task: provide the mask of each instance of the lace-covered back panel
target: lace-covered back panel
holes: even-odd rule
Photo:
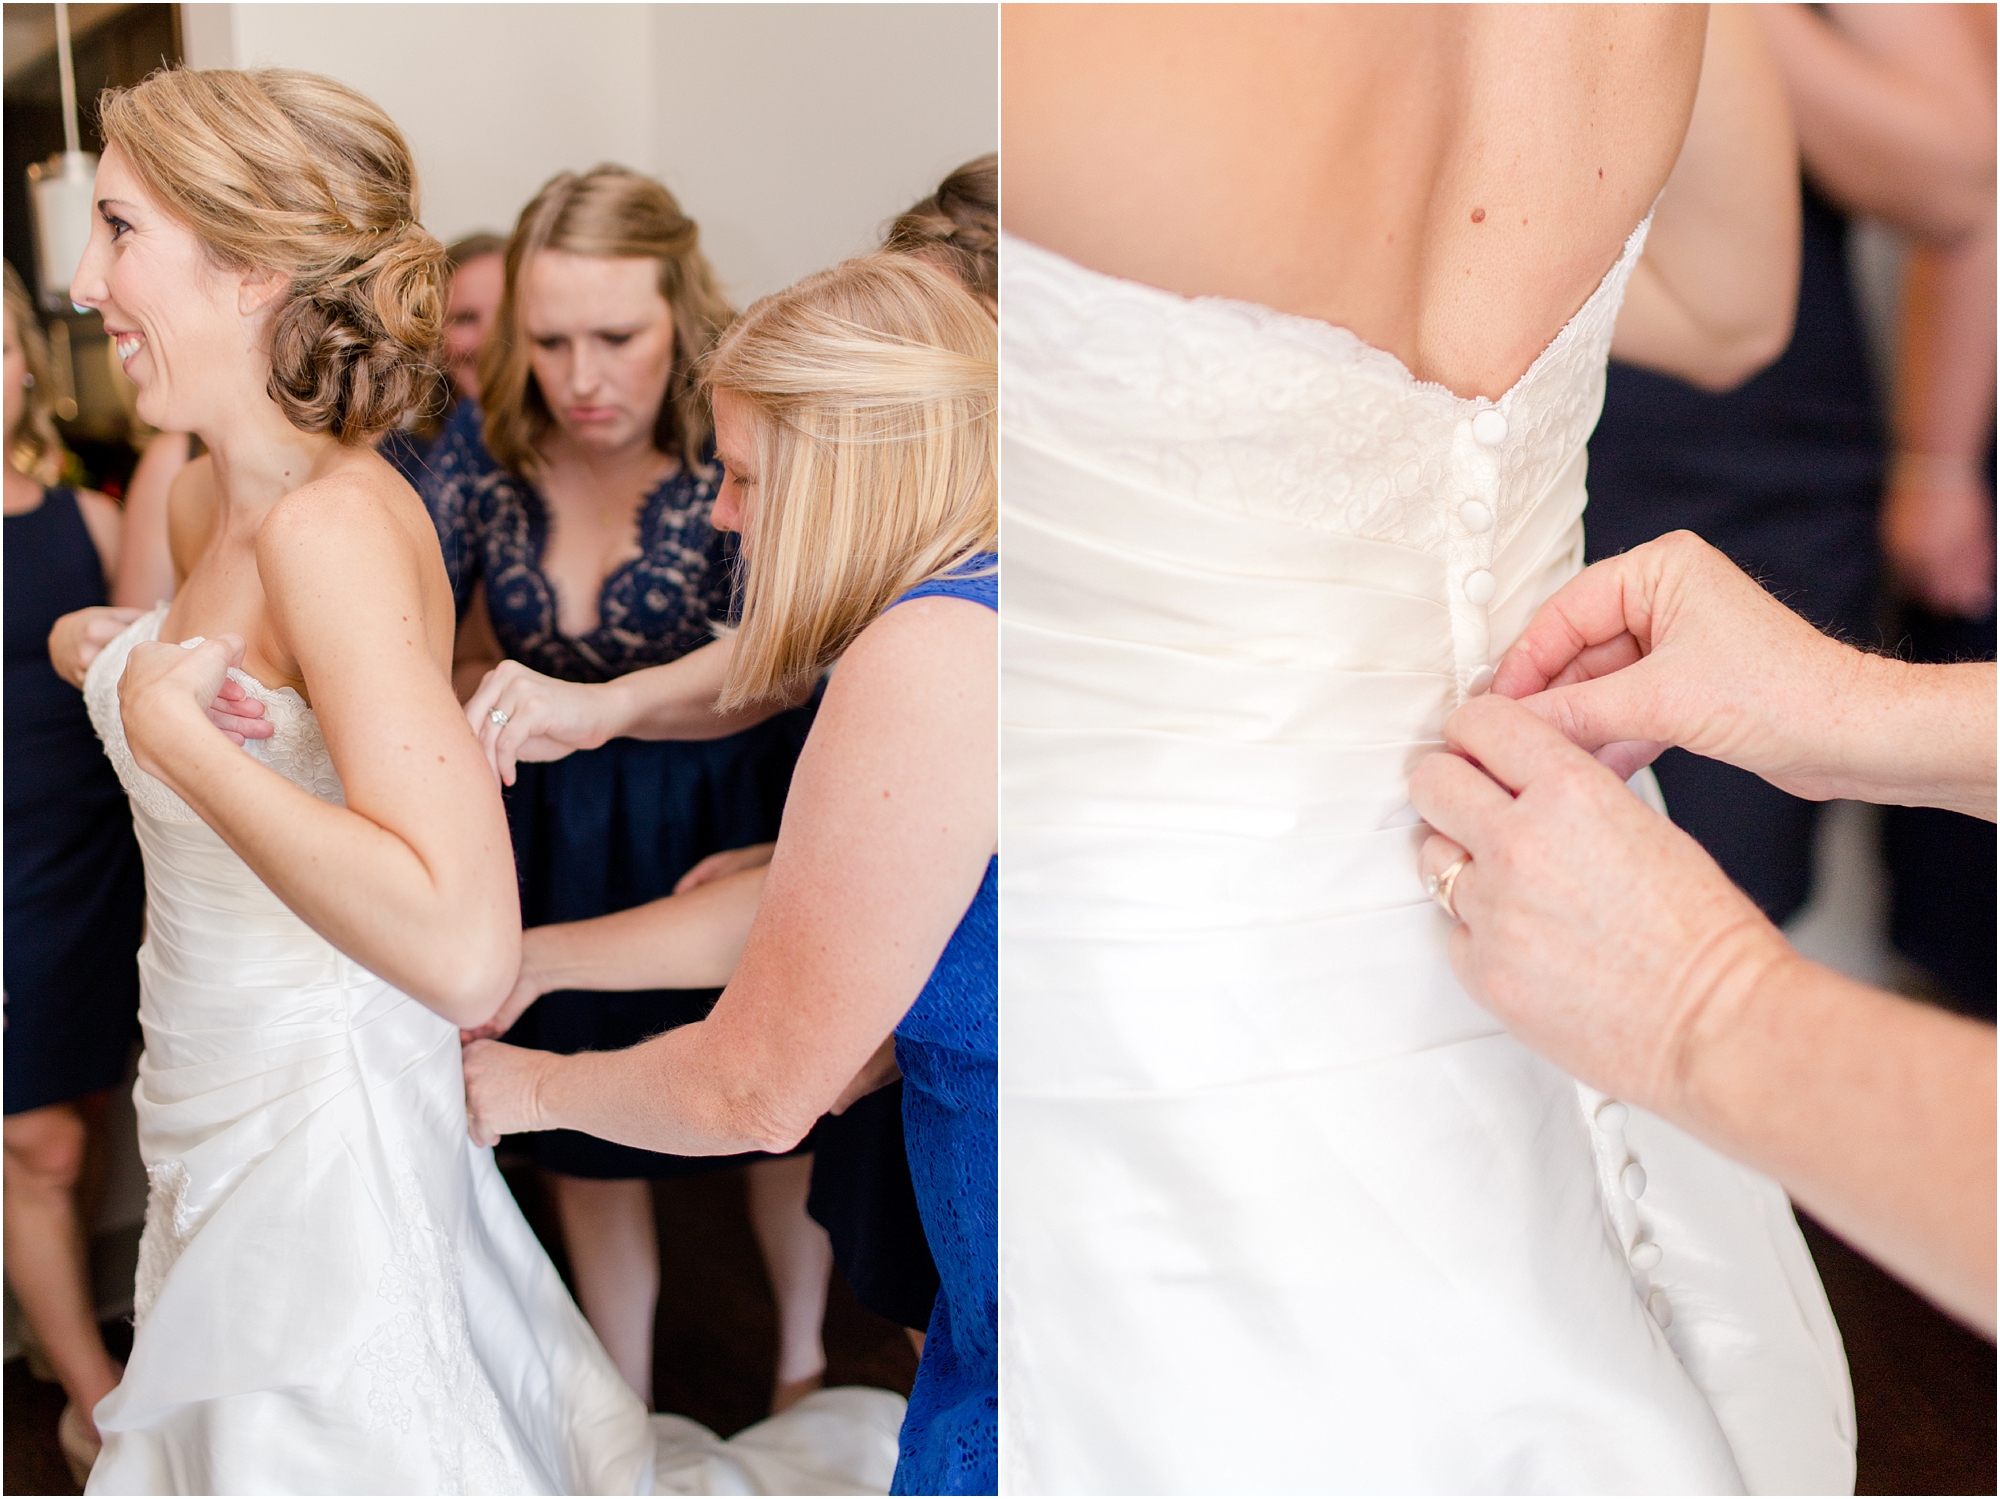
[[[1633,230],[1617,263],[1530,368],[1498,401],[1460,398],[1442,386],[1416,380],[1398,359],[1341,327],[1257,305],[1213,297],[1192,299],[1089,271],[1026,241],[1008,238],[1004,249],[1010,294],[1035,306],[1034,317],[1010,319],[1006,327],[1005,420],[1011,439],[1030,432],[1038,445],[1059,434],[1064,456],[1230,512],[1334,530],[1359,538],[1432,549],[1449,536],[1450,511],[1436,500],[1471,494],[1494,506],[1498,548],[1588,437],[1601,405],[1606,357],[1625,286],[1647,239],[1650,217]],[[1471,423],[1489,409],[1506,419],[1506,437],[1492,446],[1475,439]]]
[[[156,641],[168,608],[162,606],[135,621],[94,659],[85,679],[86,706],[108,756],[136,809],[161,822],[195,823],[201,820],[179,796],[138,767],[128,747],[118,703],[118,689],[128,657],[137,644]],[[267,739],[247,741],[246,752],[322,801],[344,806],[344,790],[325,745],[316,715],[293,688],[269,689],[240,669],[231,669],[229,677],[262,703],[275,732]]]

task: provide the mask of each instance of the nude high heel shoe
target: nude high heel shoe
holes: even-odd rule
[[[80,1489],[85,1486],[103,1445],[82,1409],[72,1402],[66,1403],[59,1418],[57,1432],[60,1447],[74,1479]]]

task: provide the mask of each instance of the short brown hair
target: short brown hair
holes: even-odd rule
[[[953,273],[970,290],[990,304],[998,305],[999,173],[997,154],[989,153],[960,166],[945,178],[935,193],[917,203],[891,223],[881,248],[891,253],[914,254],[934,261]]]
[[[623,167],[606,164],[580,175],[565,172],[550,180],[522,212],[506,248],[505,283],[492,334],[479,360],[485,444],[497,463],[526,476],[539,462],[538,449],[555,420],[534,378],[525,326],[524,279],[533,256],[549,249],[602,258],[650,258],[658,263],[657,289],[673,311],[674,353],[653,439],[660,452],[676,455],[691,469],[702,466],[712,434],[712,418],[696,370],[735,316],[699,247],[699,228],[661,183]]]
[[[507,245],[507,237],[485,231],[480,231],[463,237],[447,246],[445,253],[448,270],[453,273],[471,261],[491,255],[504,255]]]
[[[282,271],[292,283],[273,325],[269,393],[293,426],[355,444],[395,425],[434,391],[441,373],[444,248],[420,225],[415,165],[405,140],[385,112],[357,92],[327,77],[283,69],[239,70],[159,70],[133,88],[106,92],[100,104],[103,137],[124,152],[149,192],[226,264]]]

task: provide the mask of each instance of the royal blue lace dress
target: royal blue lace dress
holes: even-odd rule
[[[907,1410],[892,1494],[991,1494],[997,1491],[997,870],[996,857],[918,998],[895,1031],[897,1061],[903,1076],[903,1117],[909,1166],[940,1286]],[[934,596],[964,598],[997,610],[998,574],[947,577],[915,587],[895,602]],[[973,559],[962,572],[996,562],[985,555]]]
[[[648,495],[639,518],[641,555],[615,570],[602,584],[598,627],[580,638],[559,631],[555,593],[540,566],[550,518],[535,485],[499,465],[485,447],[477,404],[464,400],[428,453],[421,493],[437,528],[462,615],[482,582],[493,629],[506,655],[542,673],[569,681],[600,682],[675,659],[713,639],[712,624],[730,611],[734,545],[708,523],[720,473],[682,468]],[[742,733],[706,742],[618,740],[549,764],[523,764],[506,797],[526,926],[590,919],[668,895],[682,874],[710,853],[775,839],[794,763],[812,719],[808,708],[786,712]],[[558,1053],[621,1049],[706,1016],[720,990],[557,991],[537,1000],[506,1039]],[[683,1158],[642,1151],[566,1130],[532,1137],[541,1165],[572,1176],[611,1180],[671,1176],[742,1162],[746,1157]]]

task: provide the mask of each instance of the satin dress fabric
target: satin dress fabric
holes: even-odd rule
[[[125,743],[116,690],[132,647],[157,636],[165,608],[140,618],[92,664],[84,692],[92,720],[129,795],[146,869],[149,932],[139,955],[144,1052],[133,1097],[150,1188],[135,1289],[135,1340],[122,1383],[94,1411],[105,1442],[88,1493],[402,1493],[886,1492],[904,1402],[885,1390],[827,1390],[725,1443],[691,1421],[647,1414],[585,1323],[486,1151],[468,1141],[457,1029],[332,946],[289,909],[172,791],[137,768]],[[263,702],[275,732],[245,752],[322,800],[345,805],[342,785],[311,709],[292,689],[272,691],[239,670],[230,675]]]
[[[1407,774],[1538,608],[1581,565],[1586,441],[1600,409],[1611,329],[1647,226],[1639,225],[1600,287],[1499,401],[1457,398],[1341,328],[1244,303],[1181,297],[1092,272],[1015,237],[1003,243],[1003,609],[1002,1482],[1003,1492],[1851,1492],[1852,1397],[1836,1326],[1782,1189],[1655,1118],[1584,1088],[1513,1040],[1460,989],[1447,964],[1449,921],[1422,889]]]

